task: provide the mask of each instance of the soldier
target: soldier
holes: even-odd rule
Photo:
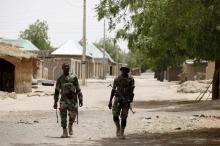
[[[79,106],[82,107],[83,105],[83,96],[80,89],[77,77],[71,74],[69,74],[69,70],[70,68],[69,64],[65,63],[62,66],[63,74],[58,79],[56,83],[56,85],[54,97],[54,109],[57,109],[57,103],[59,99],[59,93],[61,93],[60,104],[60,110],[61,122],[61,126],[63,129],[63,133],[61,137],[62,138],[66,138],[68,137],[67,128],[67,112],[68,110],[69,119],[69,123],[68,127],[69,131],[69,135],[72,135],[73,133],[72,126],[75,121],[76,117],[78,113],[78,99],[79,101]]]
[[[130,103],[133,102],[134,95],[133,92],[135,86],[134,85],[134,81],[133,77],[129,76],[130,69],[129,68],[124,66],[120,68],[121,74],[122,75],[120,75],[114,79],[113,87],[111,93],[110,100],[108,105],[109,109],[112,109],[113,119],[116,126],[116,136],[120,138],[124,138],[124,131],[126,126],[128,114],[130,107]],[[112,105],[113,96],[114,98],[115,96],[113,106]],[[119,118],[120,115],[120,120]]]

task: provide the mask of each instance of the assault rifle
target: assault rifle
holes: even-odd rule
[[[119,95],[119,99],[120,101],[127,100],[129,104],[129,109],[132,113],[133,114],[137,113],[135,112],[137,111],[134,111],[130,103],[131,103],[131,101],[124,98],[126,97],[122,96],[122,95],[118,90],[117,93]],[[114,90],[112,84],[109,84],[108,87],[111,87],[114,91],[115,89]]]

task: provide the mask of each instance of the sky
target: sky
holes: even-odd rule
[[[58,47],[64,43],[69,40],[78,41],[82,38],[82,34],[83,26],[82,28],[83,20],[83,0],[0,0],[0,37],[7,38],[18,38],[19,32],[25,30],[29,25],[33,23],[38,19],[47,21],[49,28],[48,34],[51,42],[54,47]],[[97,4],[98,4],[99,0],[87,0],[87,42],[93,42],[97,41],[101,38],[103,38],[103,20],[99,22],[97,19],[95,10],[94,9]],[[125,41],[121,41],[118,43],[123,50],[127,51],[127,44]],[[114,37],[114,32],[108,32],[106,37]]]

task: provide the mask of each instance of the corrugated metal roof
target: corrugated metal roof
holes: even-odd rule
[[[106,51],[105,50],[105,54],[110,61],[110,62],[115,63],[116,63],[112,58],[108,52]]]
[[[94,44],[90,43],[88,43],[86,48],[87,50],[86,51],[94,58],[100,59],[103,58],[103,54],[102,51],[99,50]]]
[[[59,48],[50,54],[55,55],[80,55],[78,56],[82,55],[83,48],[79,45],[81,44],[75,42],[71,40],[68,41]],[[86,56],[93,57],[87,52],[86,52]]]
[[[78,56],[82,55],[82,50],[83,50],[82,46],[78,43],[75,42],[71,40],[68,41],[63,45],[59,48],[50,54],[55,55],[80,55]],[[103,57],[103,51],[97,48],[94,44],[90,43],[87,43],[86,50],[86,55],[93,58],[98,59],[102,59]],[[109,59],[111,61],[109,62],[115,63],[114,61],[109,54],[105,51],[105,57]]]
[[[37,56],[38,55],[25,51],[24,51],[20,48],[16,46],[12,46],[11,44],[0,42],[0,56],[10,56],[18,58],[27,58],[25,59],[35,58],[36,60]]]
[[[100,49],[102,53],[103,51],[105,52],[105,58],[108,58],[110,62],[115,63],[116,63],[112,58],[108,52],[106,51],[103,50],[105,49],[101,48],[102,49]],[[102,58],[103,58],[103,57],[102,56]]]
[[[39,49],[33,44],[28,40],[22,39],[8,39],[0,38],[0,42],[10,44],[12,44],[19,47],[20,48],[25,51],[39,51]]]
[[[88,43],[87,46],[87,52],[91,55],[93,56],[91,57],[98,59],[102,59],[103,57],[103,49],[101,49],[97,48],[94,44],[90,43]],[[110,56],[108,52],[105,51],[105,58],[107,58],[111,61],[109,62],[115,63],[111,56]]]

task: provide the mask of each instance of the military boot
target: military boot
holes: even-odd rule
[[[61,138],[68,138],[68,134],[67,129],[63,129],[63,136],[62,134]]]
[[[124,132],[124,130],[126,129],[122,128],[120,130],[120,137],[121,139],[125,139]]]
[[[119,122],[115,122],[116,128],[116,136],[119,137],[120,137],[120,126]]]
[[[69,130],[69,135],[73,135],[73,132],[72,125],[70,125],[68,126]]]

